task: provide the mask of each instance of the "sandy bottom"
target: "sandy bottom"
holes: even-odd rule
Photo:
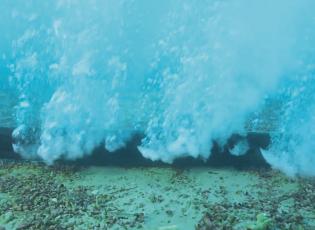
[[[0,230],[5,229],[149,229],[170,230],[181,229],[185,230],[194,229],[251,229],[255,230],[274,229],[315,229],[315,178],[289,178],[276,171],[270,170],[248,171],[239,171],[234,169],[198,168],[185,169],[163,168],[131,168],[97,167],[80,168],[75,166],[65,166],[61,165],[50,167],[37,163],[15,162],[0,162]]]

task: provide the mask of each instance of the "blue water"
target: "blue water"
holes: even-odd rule
[[[16,128],[13,135],[17,141],[14,149],[26,157],[40,157],[49,164],[62,157],[77,159],[89,153],[103,142],[108,150],[113,151],[122,147],[136,133],[143,133],[144,137],[139,148],[144,157],[171,163],[176,158],[186,156],[208,158],[214,138],[223,144],[232,133],[245,133],[249,131],[271,132],[273,143],[269,150],[263,151],[263,155],[272,166],[291,174],[315,175],[315,19],[315,0],[303,0],[254,1],[246,0],[186,0],[157,1],[135,0],[106,0],[102,1],[42,0],[17,1],[2,0],[0,6],[1,17],[0,24],[0,90],[11,98],[15,105],[13,115]]]

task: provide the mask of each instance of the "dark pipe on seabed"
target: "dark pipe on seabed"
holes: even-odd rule
[[[229,166],[239,168],[250,168],[269,167],[268,163],[266,162],[261,153],[260,149],[267,149],[270,143],[270,135],[267,133],[259,133],[251,132],[244,136],[236,134],[231,136],[224,147],[219,147],[218,143],[214,141],[210,157],[206,160],[198,158],[187,157],[176,159],[173,164],[176,167],[186,167],[207,166],[224,167]],[[142,156],[137,147],[141,143],[142,135],[135,135],[126,145],[124,148],[120,149],[113,153],[110,153],[101,146],[95,149],[92,154],[81,159],[74,161],[59,160],[58,162],[63,163],[71,164],[103,166],[120,166],[125,167],[148,166],[166,166],[167,164],[160,161],[152,161],[143,157]],[[12,135],[13,129],[7,128],[0,128],[0,159],[13,159],[17,160],[22,158],[16,153],[15,153],[12,147],[13,142]],[[230,149],[240,141],[246,140],[248,143],[249,148],[246,153],[240,156],[235,156],[230,153]]]
[[[21,159],[20,155],[14,152],[12,145],[13,144],[13,140],[12,135],[13,129],[11,128],[1,128],[0,126],[0,159]]]

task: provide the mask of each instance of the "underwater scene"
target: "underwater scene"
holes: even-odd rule
[[[122,229],[167,230],[315,230],[315,0],[60,0],[0,0],[0,230],[49,230]]]

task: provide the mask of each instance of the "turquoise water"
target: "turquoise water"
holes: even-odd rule
[[[139,149],[144,157],[171,163],[174,159],[185,156],[208,158],[214,139],[223,144],[234,133],[245,134],[248,130],[260,132],[271,131],[273,142],[269,150],[263,151],[263,155],[272,166],[290,174],[315,175],[314,139],[315,87],[314,77],[315,69],[315,2],[310,0],[273,1],[269,0],[262,2],[245,0],[207,1],[136,1],[112,0],[98,1],[94,0],[80,1],[63,0],[53,1],[16,1],[2,0],[0,7],[1,15],[0,29],[3,34],[0,39],[1,122],[16,127],[13,135],[16,141],[15,150],[27,157],[40,157],[49,164],[62,157],[76,159],[92,152],[95,147],[103,144],[107,150],[112,151],[122,148],[135,133],[143,133],[144,137]],[[3,98],[9,98],[10,103],[5,103]],[[23,144],[32,140],[32,146]]]
[[[14,116],[15,112],[14,107],[15,106],[17,101],[15,95],[13,95],[6,91],[6,92],[1,91],[0,96],[0,127],[11,128],[16,127]]]

